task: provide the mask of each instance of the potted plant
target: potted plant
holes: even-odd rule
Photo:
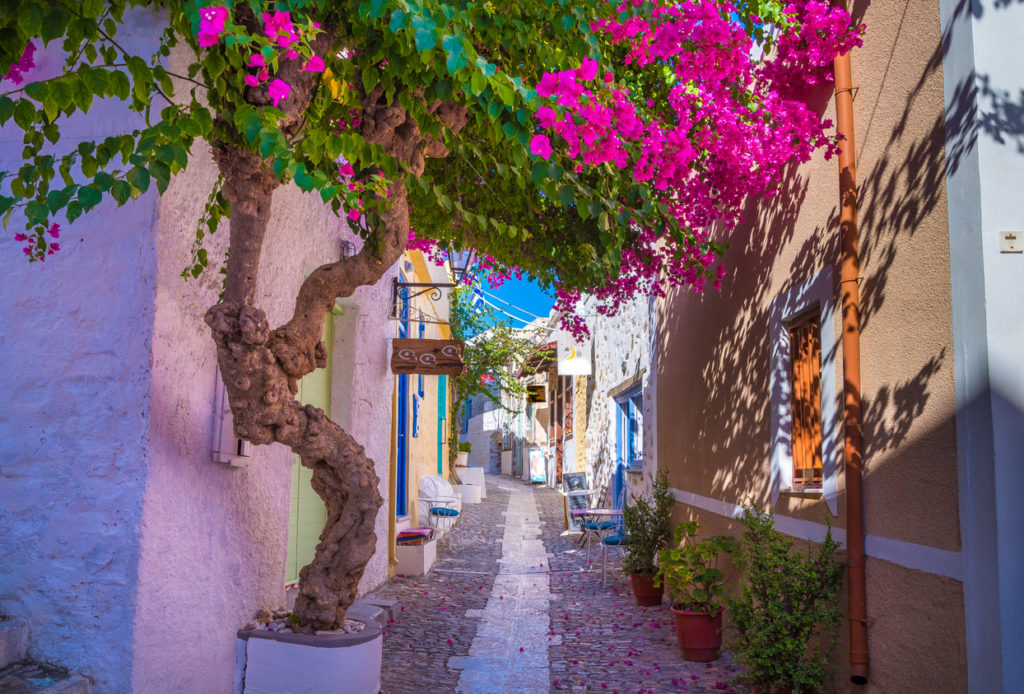
[[[722,642],[722,626],[724,587],[724,576],[718,565],[720,555],[734,552],[735,540],[728,536],[710,536],[698,542],[687,542],[698,534],[699,525],[695,520],[678,524],[675,531],[675,546],[664,549],[659,553],[659,568],[655,580],[668,587],[672,600],[671,608],[675,622],[677,639],[683,657],[687,660],[703,662],[719,658]]]
[[[753,684],[757,694],[781,694],[823,692],[825,679],[830,675],[829,657],[837,641],[837,628],[843,618],[836,599],[842,582],[843,563],[835,557],[838,547],[829,530],[817,550],[793,551],[793,539],[775,530],[773,514],[746,507],[742,522],[745,527],[737,563],[743,572],[741,593],[727,598],[730,614],[730,650],[746,670],[740,679]]]
[[[657,606],[662,602],[663,587],[653,581],[656,571],[655,559],[659,551],[668,546],[671,536],[671,509],[674,500],[667,481],[667,476],[663,471],[654,481],[650,498],[643,496],[633,496],[633,503],[623,508],[624,533],[628,539],[623,562],[623,570],[629,577],[638,606]]]
[[[458,443],[458,452],[456,456],[456,466],[463,467],[467,466],[468,460],[468,456],[472,448],[471,442],[467,441],[463,441]]]

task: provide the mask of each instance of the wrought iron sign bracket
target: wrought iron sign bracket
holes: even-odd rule
[[[390,318],[400,320],[399,313],[400,300],[408,301],[419,296],[429,293],[430,299],[438,302],[442,297],[441,289],[451,289],[459,286],[454,283],[415,283],[401,282],[397,278],[393,278],[392,302]],[[406,320],[416,320],[409,317],[401,317]]]

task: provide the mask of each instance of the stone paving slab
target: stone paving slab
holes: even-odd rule
[[[396,578],[378,592],[380,597],[398,600],[397,616],[385,629],[382,686],[383,694],[532,694],[560,692],[603,692],[607,694],[663,694],[673,692],[742,692],[730,683],[738,670],[727,655],[710,664],[685,662],[680,655],[667,600],[661,607],[637,607],[616,553],[609,562],[608,586],[602,586],[599,548],[592,549],[589,570],[584,547],[577,545],[578,534],[565,534],[562,496],[555,491],[496,476],[487,476],[488,496],[479,504],[464,506],[460,547],[440,549],[436,566],[426,577]]]

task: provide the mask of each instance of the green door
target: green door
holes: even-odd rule
[[[287,564],[286,571],[286,585],[298,582],[299,571],[312,560],[317,542],[326,522],[326,507],[311,486],[312,471],[299,463],[297,456],[292,472]],[[331,414],[330,400],[333,332],[332,317],[328,315],[322,339],[327,347],[327,366],[310,373],[299,381],[298,401],[323,409],[328,418]]]

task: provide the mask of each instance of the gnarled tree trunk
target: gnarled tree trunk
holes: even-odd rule
[[[224,193],[231,205],[230,244],[224,300],[209,309],[204,319],[211,329],[238,436],[255,444],[285,443],[297,454],[302,464],[313,470],[312,486],[325,502],[328,520],[311,563],[302,569],[295,609],[302,630],[339,628],[357,593],[358,583],[376,547],[375,518],[382,504],[375,467],[360,444],[319,409],[296,401],[298,379],[326,364],[326,349],[321,340],[324,320],[337,298],[351,295],[359,286],[375,284],[400,257],[408,240],[408,202],[402,176],[391,181],[382,227],[373,231],[375,243],[367,243],[359,254],[318,268],[301,284],[292,318],[284,325],[271,331],[265,313],[253,305],[261,250],[270,217],[272,193],[279,183],[271,171],[270,162],[249,151],[223,146],[215,148],[215,157],[224,179]],[[399,107],[387,105],[379,91],[365,97],[363,136],[407,164],[412,175],[422,174],[425,156],[444,156],[447,152],[441,143],[420,134],[418,127]],[[439,102],[430,109],[446,125],[456,131],[465,125],[465,110]]]

